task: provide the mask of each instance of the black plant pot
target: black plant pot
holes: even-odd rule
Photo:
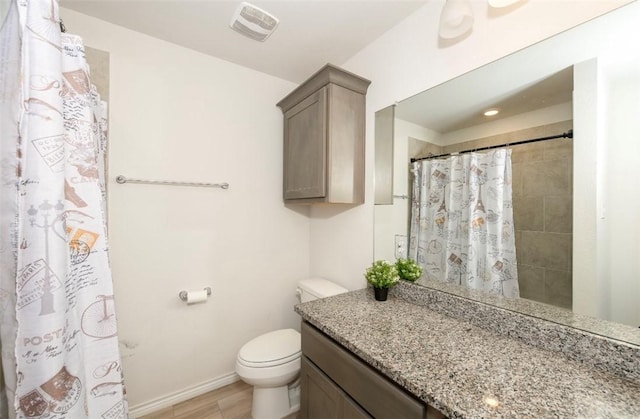
[[[387,299],[388,292],[388,288],[380,288],[374,287],[374,295],[376,300],[379,301],[386,301]]]

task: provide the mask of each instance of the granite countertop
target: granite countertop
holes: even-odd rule
[[[391,295],[386,303],[375,301],[370,288],[297,305],[296,310],[302,317],[412,394],[450,417],[550,417],[625,418],[640,417],[640,383],[565,357],[558,353],[534,347],[515,339],[473,325],[469,322],[451,317]]]

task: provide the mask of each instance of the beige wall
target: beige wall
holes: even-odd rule
[[[124,376],[130,405],[139,413],[210,388],[236,379],[234,372],[235,357],[242,344],[261,333],[283,327],[298,327],[299,319],[293,311],[296,281],[309,275],[309,219],[305,209],[290,210],[282,204],[282,114],[274,104],[296,86],[290,83],[64,9],[62,13],[68,32],[82,35],[87,45],[110,53],[109,236]],[[120,174],[134,178],[205,182],[229,182],[229,190],[128,184],[118,185],[113,179]],[[214,293],[205,304],[188,306],[177,298],[180,290],[198,290],[210,285]]]

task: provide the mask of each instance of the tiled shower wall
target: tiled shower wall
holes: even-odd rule
[[[573,139],[559,139],[515,147],[512,155],[513,173],[513,194],[519,281],[522,297],[570,309],[572,308],[572,249]],[[570,121],[568,126],[557,131],[567,130],[572,127]]]
[[[516,146],[512,146],[513,199],[519,284],[521,297],[570,309],[572,304],[572,231],[573,139],[558,139]],[[572,130],[572,121],[560,122],[443,147],[442,152],[446,153],[560,134]]]

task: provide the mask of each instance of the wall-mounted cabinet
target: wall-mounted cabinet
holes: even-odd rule
[[[284,165],[283,196],[285,203],[302,203],[307,204],[322,203],[359,204],[364,203],[365,108],[365,97],[370,81],[332,65],[328,64],[276,104],[282,109],[284,116]]]

